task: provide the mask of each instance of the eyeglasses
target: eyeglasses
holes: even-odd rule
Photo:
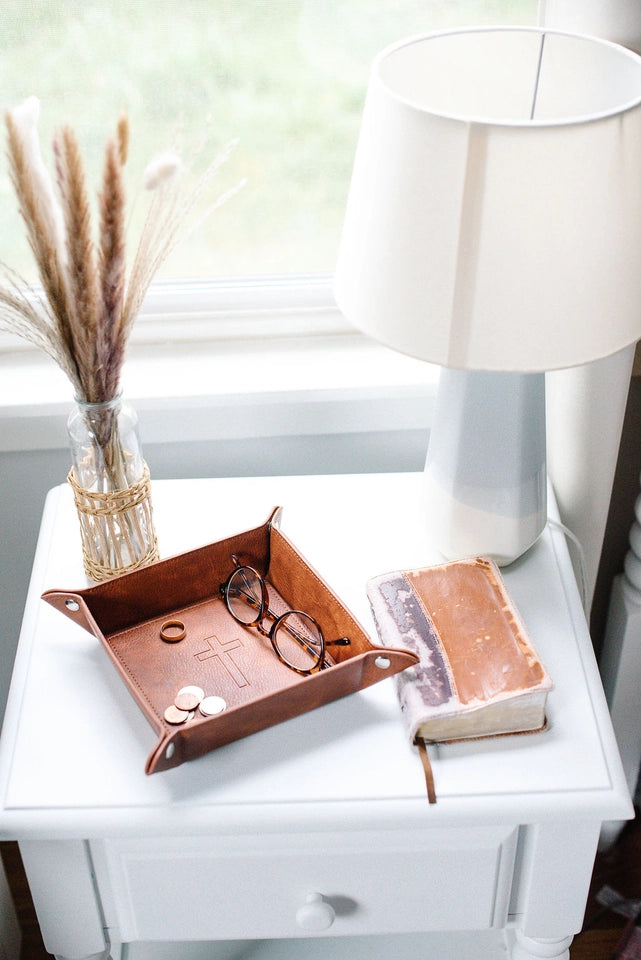
[[[242,565],[236,556],[231,557],[237,567],[220,588],[228,610],[237,622],[244,626],[256,628],[261,634],[269,639],[276,654],[289,668],[302,675],[308,675],[330,666],[325,657],[325,647],[330,645],[347,646],[351,642],[346,636],[332,641],[325,641],[320,626],[312,616],[300,610],[288,610],[279,615],[269,608],[269,595],[265,581],[252,566]],[[269,627],[262,626],[265,620],[271,621]]]

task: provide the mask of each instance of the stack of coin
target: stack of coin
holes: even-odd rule
[[[173,725],[179,725],[187,722],[193,718],[197,708],[203,717],[215,716],[226,710],[226,703],[224,699],[218,696],[206,696],[203,689],[195,685],[188,685],[181,688],[176,695],[173,703],[166,708],[164,715],[166,722]]]

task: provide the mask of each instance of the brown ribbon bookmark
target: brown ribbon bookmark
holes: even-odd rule
[[[433,804],[437,802],[433,773],[432,768],[425,741],[416,739],[416,743],[424,772],[429,804]]]

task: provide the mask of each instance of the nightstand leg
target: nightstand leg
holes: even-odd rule
[[[558,939],[550,939],[546,938],[538,939],[526,936],[517,930],[515,933],[516,937],[516,942],[512,952],[512,960],[570,960],[569,948],[574,936],[569,936]]]
[[[67,958],[107,958],[110,952],[104,934],[102,913],[96,890],[87,842],[80,840],[20,840],[20,850],[46,950],[60,960]]]

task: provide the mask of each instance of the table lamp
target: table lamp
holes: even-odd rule
[[[382,51],[372,66],[335,275],[335,295],[339,308],[354,325],[395,350],[442,366],[425,468],[431,541],[450,559],[483,553],[505,566],[532,546],[547,522],[545,435],[545,371],[581,364],[613,353],[641,337],[641,58],[625,48],[599,39],[537,28],[494,27],[451,31],[410,38]]]

